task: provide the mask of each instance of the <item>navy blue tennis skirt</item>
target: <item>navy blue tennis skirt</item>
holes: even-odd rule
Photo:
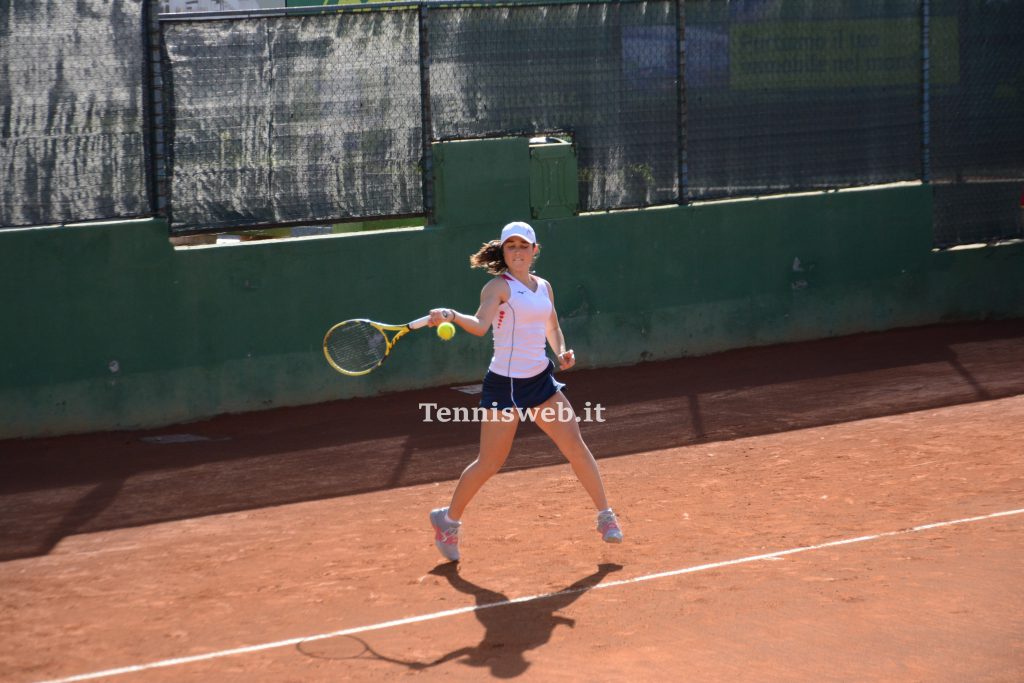
[[[541,405],[557,392],[566,386],[554,378],[554,364],[549,361],[548,368],[533,377],[523,378],[511,378],[488,371],[484,377],[480,402],[480,407],[501,409],[514,408],[531,408]]]

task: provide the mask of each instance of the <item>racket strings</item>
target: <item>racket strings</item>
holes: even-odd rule
[[[387,354],[387,340],[384,334],[374,326],[364,321],[352,321],[339,326],[332,331],[325,342],[325,349],[334,363],[340,368],[349,372],[362,372],[376,367]]]

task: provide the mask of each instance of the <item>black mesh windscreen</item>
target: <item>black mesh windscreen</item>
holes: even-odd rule
[[[981,0],[955,1],[934,2],[931,23],[931,153],[935,214],[935,244],[942,246],[1024,237],[1021,214],[1024,201],[1024,2],[985,2]]]
[[[687,174],[686,199],[743,196],[891,182],[921,177],[921,24],[918,0],[688,0],[685,5]]]
[[[935,245],[942,246],[1024,237],[1024,0],[811,0],[633,0],[513,5],[425,4],[337,10],[239,13],[224,17],[175,15],[160,20],[162,64],[147,78],[147,0],[0,0],[0,227],[18,227],[152,215],[152,186],[167,203],[172,233],[187,233],[418,215],[426,213],[424,147],[431,140],[571,133],[578,153],[580,200],[583,211],[866,185],[924,178],[933,183]],[[150,169],[150,134],[161,166]],[[928,27],[927,82],[923,33]],[[679,73],[681,34],[685,73]]]
[[[430,100],[434,138],[441,139],[471,138],[505,134],[572,132],[578,150],[581,210],[620,208],[678,201],[679,138],[677,108],[677,27],[675,2],[649,2],[536,6],[431,8],[428,13]]]
[[[164,36],[169,128],[168,187],[173,233],[365,217],[413,215],[423,212],[421,159],[423,154],[418,11],[414,8],[405,10],[164,23]]]
[[[107,218],[137,217],[151,212],[147,175],[147,152],[144,109],[145,35],[143,0],[0,0],[0,227],[57,224]]]
[[[962,244],[985,243],[1024,237],[1022,222],[1024,215],[1024,180],[1019,179],[1015,181],[941,181],[933,184],[933,226],[935,247],[949,247]]]

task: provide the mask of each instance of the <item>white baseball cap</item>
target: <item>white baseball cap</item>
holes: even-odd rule
[[[504,226],[501,233],[500,242],[502,244],[510,238],[514,236],[518,236],[524,239],[531,244],[536,244],[536,237],[534,229],[527,223],[519,221],[515,221]]]

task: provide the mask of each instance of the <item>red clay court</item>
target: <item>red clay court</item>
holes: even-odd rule
[[[506,469],[484,488],[466,513],[462,563],[445,564],[434,548],[426,512],[447,501],[459,472],[476,454],[477,424],[423,423],[419,403],[472,407],[475,398],[448,387],[218,419],[157,430],[0,442],[0,626],[0,678],[4,681],[343,681],[516,679],[523,681],[1023,681],[1024,665],[1024,320],[940,326],[737,351],[706,357],[560,374],[579,413],[587,401],[604,406],[607,422],[582,425],[627,535],[620,547],[600,543],[587,497],[554,448],[534,425],[523,425]]]

